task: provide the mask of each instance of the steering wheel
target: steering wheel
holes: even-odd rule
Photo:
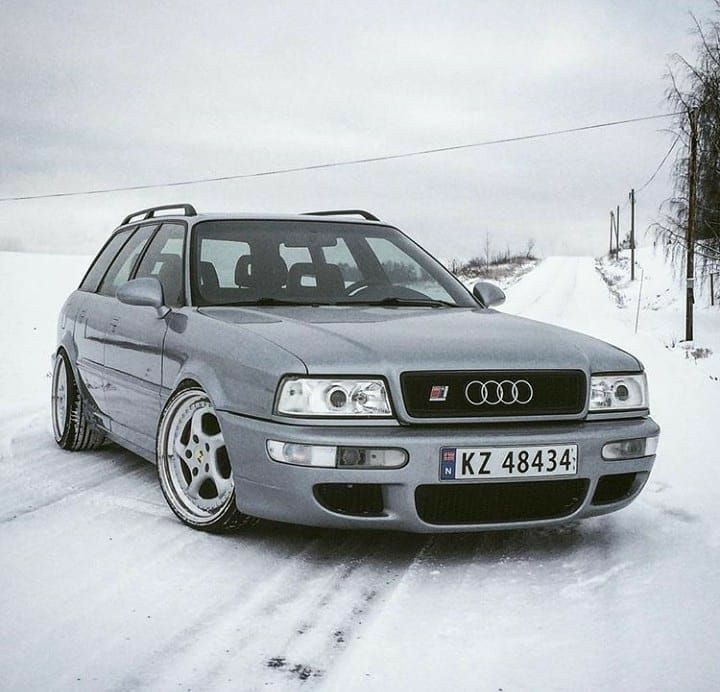
[[[345,288],[344,295],[348,297],[352,297],[360,291],[371,287],[379,285],[379,282],[365,279],[361,280],[353,283],[349,286]]]

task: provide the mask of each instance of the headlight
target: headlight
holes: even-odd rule
[[[354,379],[287,377],[281,382],[277,396],[276,413],[283,415],[335,417],[390,417],[392,413],[385,383],[380,379]]]
[[[590,412],[635,409],[645,409],[649,407],[647,384],[645,373],[630,375],[595,375],[591,377]]]

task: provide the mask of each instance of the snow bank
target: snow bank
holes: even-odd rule
[[[710,298],[710,282],[708,277],[698,278],[696,284],[694,318],[694,339],[692,343],[684,343],[685,333],[685,268],[668,260],[661,249],[650,246],[636,249],[636,281],[630,281],[630,251],[622,251],[619,259],[604,257],[597,262],[597,267],[621,310],[620,315],[627,325],[633,329],[637,315],[638,301],[640,305],[638,329],[641,333],[651,334],[666,347],[713,377],[720,377],[720,276],[716,277],[715,285],[716,299],[713,307]]]

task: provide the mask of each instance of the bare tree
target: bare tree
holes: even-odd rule
[[[676,135],[676,153],[673,194],[662,206],[663,219],[655,225],[657,236],[674,259],[684,262],[686,258],[689,199],[689,157],[691,120],[695,118],[697,130],[698,154],[697,158],[695,204],[695,251],[701,271],[706,271],[720,262],[720,0],[713,0],[715,12],[711,20],[702,24],[691,14],[697,39],[697,54],[694,64],[678,54],[672,56],[667,75],[669,86],[665,96],[676,114],[672,130]]]
[[[531,260],[536,259],[535,252],[535,240],[531,237],[527,242],[525,254],[526,259],[530,259]]]

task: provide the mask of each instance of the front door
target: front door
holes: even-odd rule
[[[166,319],[159,318],[153,308],[123,304],[116,300],[105,340],[105,407],[112,420],[112,431],[149,451],[154,450],[154,438],[160,411],[160,387],[162,379],[162,349],[167,326]]]
[[[125,438],[151,452],[155,450],[155,437],[160,414],[163,352],[163,344],[170,317],[159,318],[154,308],[121,304],[116,298],[105,341],[105,392],[106,408],[112,420],[112,429]],[[177,223],[164,223],[148,243],[139,260],[132,278],[157,277],[163,287],[165,306],[177,308],[184,304],[183,277],[184,239],[185,225]]]

